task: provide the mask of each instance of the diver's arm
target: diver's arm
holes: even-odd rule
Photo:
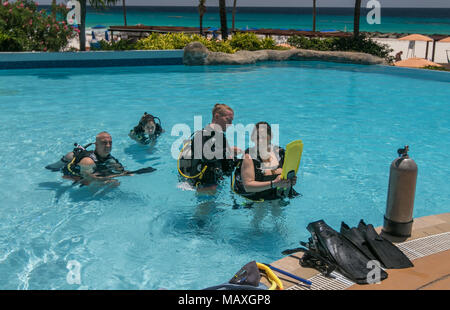
[[[269,181],[262,182],[258,181],[255,181],[254,164],[249,154],[246,154],[244,157],[241,168],[241,179],[242,177],[244,187],[246,192],[260,192],[271,188],[271,182]]]
[[[135,141],[141,144],[145,144],[140,137],[134,130],[133,128],[129,133],[128,136]]]
[[[285,180],[281,179],[281,175],[278,175],[275,180],[271,181],[255,181],[254,167],[254,163],[249,154],[246,154],[242,163],[241,172],[241,177],[243,181],[243,184],[246,192],[259,192],[270,189],[276,187],[287,188],[293,185],[290,180]]]
[[[128,174],[128,171],[124,171],[120,173],[110,175],[106,176],[101,176],[97,175],[94,171],[95,167],[95,163],[91,158],[87,157],[85,157],[79,162],[80,172],[81,176],[88,181],[103,181],[108,180],[112,178],[131,174]]]

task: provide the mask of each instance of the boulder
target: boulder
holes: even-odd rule
[[[183,63],[190,66],[199,65],[236,65],[253,64],[257,62],[268,61],[309,60],[362,64],[370,65],[375,64],[387,64],[384,59],[366,53],[352,52],[326,51],[321,51],[298,49],[294,48],[289,50],[269,50],[247,51],[239,51],[234,54],[230,54],[219,52],[211,52],[202,44],[198,42],[192,42],[184,48]]]

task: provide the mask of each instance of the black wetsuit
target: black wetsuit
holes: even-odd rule
[[[187,159],[191,161],[190,167],[186,169],[187,174],[190,176],[200,175],[198,177],[187,179],[192,185],[206,187],[216,185],[223,179],[223,175],[230,176],[234,168],[234,159],[230,159],[229,147],[226,138],[225,133],[213,130],[210,126],[208,126],[194,134],[191,140],[191,159]]]
[[[93,151],[82,150],[84,151],[78,152],[76,155],[74,152],[74,159],[70,162],[66,164],[62,171],[65,176],[82,177],[80,168],[79,163],[82,159],[87,157],[91,158],[95,162],[95,167],[93,173],[99,176],[107,176],[113,174],[120,173],[124,172],[124,168],[120,162],[110,154],[103,158],[99,156]]]
[[[142,144],[149,144],[155,141],[160,136],[163,131],[163,130],[160,124],[156,123],[155,124],[155,132],[150,136],[144,132],[143,124],[139,123],[140,124],[130,130],[130,132],[128,135],[130,138]]]
[[[141,126],[137,126],[130,130],[129,137],[138,142],[145,145],[154,142],[157,138],[162,132],[163,131],[161,127],[157,122],[154,134],[151,136],[145,133]]]
[[[243,159],[237,164],[234,176],[233,189],[236,193],[244,197],[254,201],[271,200],[279,199],[285,197],[285,190],[273,188],[258,192],[246,192],[241,175],[241,168]],[[278,175],[264,175],[264,169],[261,168],[263,161],[258,153],[257,159],[252,159],[254,167],[255,181],[261,182],[272,181],[276,179]],[[274,147],[274,151],[278,157],[279,161],[278,165],[275,169],[282,168],[284,161],[285,149],[275,146]],[[251,149],[247,149],[244,154],[249,154]],[[292,188],[291,192],[295,195],[296,193]]]

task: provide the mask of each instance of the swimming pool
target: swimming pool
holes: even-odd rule
[[[446,73],[382,67],[314,62],[290,62],[239,66],[188,67],[180,66],[14,70],[0,71],[0,164],[0,289],[198,289],[225,282],[248,261],[270,262],[282,258],[281,251],[298,245],[298,240],[307,240],[306,224],[322,218],[337,230],[342,220],[353,226],[362,218],[376,226],[382,225],[390,164],[398,148],[408,144],[419,168],[414,217],[449,212],[450,190],[448,185],[450,116],[450,75]],[[244,201],[230,192],[230,180],[226,180],[218,195],[211,198],[197,197],[192,191],[180,189],[176,169],[176,162],[170,155],[172,143],[180,137],[171,136],[171,127],[182,122],[193,128],[194,115],[203,116],[203,125],[209,122],[212,106],[217,102],[229,104],[235,111],[234,123],[248,124],[263,120],[280,125],[280,145],[301,138],[305,144],[297,189],[302,195],[286,205],[262,205],[251,208],[233,208],[236,199],[239,205]],[[74,188],[58,174],[47,171],[44,167],[72,149],[74,141],[84,144],[92,141],[97,133],[104,130],[110,131],[113,139],[113,154],[130,170],[151,165],[159,170],[151,174],[122,178],[120,187],[107,192],[91,193],[89,188]],[[126,135],[144,111],[160,116],[166,132],[152,149],[137,145]],[[80,282],[68,281],[68,263],[74,261],[80,266]]]

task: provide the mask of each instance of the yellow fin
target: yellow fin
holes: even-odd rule
[[[286,145],[285,157],[284,160],[281,177],[283,179],[288,179],[288,174],[292,176],[292,171],[296,175],[299,167],[303,149],[303,142],[300,140],[295,140]]]

